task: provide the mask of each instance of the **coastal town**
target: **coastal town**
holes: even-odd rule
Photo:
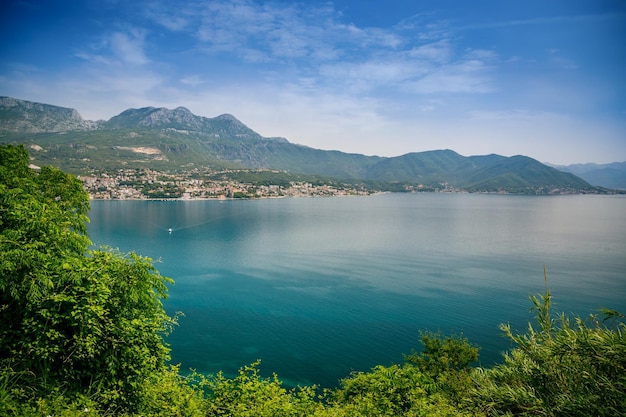
[[[194,170],[182,173],[161,172],[148,169],[123,169],[113,173],[94,173],[78,176],[92,199],[104,200],[108,199],[127,200],[150,199],[182,199],[186,200],[205,199],[214,199],[302,197],[355,195],[368,195],[374,192],[369,189],[341,184],[315,183],[304,181],[288,181],[283,179],[274,183],[251,181],[239,181],[232,179],[233,174],[242,172],[228,170],[216,172]],[[260,170],[255,173],[266,172],[282,174],[278,171],[266,171]]]
[[[468,192],[443,182],[434,187],[422,184],[387,184],[384,188],[357,183],[349,183],[335,180],[295,175],[282,171],[262,169],[242,170],[232,170],[228,169],[220,171],[196,169],[180,172],[166,172],[143,168],[141,169],[124,169],[106,172],[92,172],[87,175],[78,175],[85,189],[93,200],[162,200],[169,199],[190,200],[213,199],[244,199],[302,197],[360,196],[386,192],[423,192],[427,191],[448,192]],[[571,188],[543,187],[520,189],[513,193],[524,194],[559,195],[580,194],[582,190]],[[511,190],[480,191],[495,194],[510,194]],[[599,193],[600,189],[592,189],[583,193]],[[603,192],[610,193],[610,189]]]

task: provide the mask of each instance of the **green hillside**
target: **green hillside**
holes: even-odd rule
[[[465,177],[462,184],[469,191],[480,190],[495,191],[503,187],[510,190],[518,189],[521,191],[542,185],[547,188],[556,189],[563,186],[580,189],[584,189],[590,185],[580,178],[572,174],[563,172],[540,163],[534,159],[524,156],[515,156],[505,159],[501,159],[488,164]]]
[[[269,138],[261,136],[231,115],[226,114],[211,118],[194,115],[184,107],[172,109],[149,107],[127,110],[107,121],[92,122],[83,120],[76,110],[4,97],[0,97],[0,143],[25,144],[31,153],[32,163],[39,166],[52,165],[76,174],[86,173],[111,172],[127,168],[147,168],[158,171],[183,172],[198,168],[205,169],[268,169],[347,180],[359,180],[382,184],[405,185],[404,189],[454,189],[472,191],[530,193],[577,192],[604,192],[572,174],[566,174],[525,156],[506,157],[495,155],[465,157],[451,150],[439,150],[409,154],[387,158],[316,149],[292,143],[283,138]]]
[[[450,150],[438,150],[418,153],[411,153],[397,157],[385,159],[371,167],[368,171],[368,178],[389,181],[400,181],[414,183],[422,183],[430,185],[436,185],[442,183],[450,183],[456,185],[459,181],[461,174],[471,168],[472,163],[470,159],[462,156],[455,152]]]

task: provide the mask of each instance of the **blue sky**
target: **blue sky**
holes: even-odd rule
[[[199,1],[151,0],[76,0],[22,1],[4,0],[0,6],[0,95],[75,108],[88,120],[107,119],[131,107],[185,107],[206,118],[229,112],[263,136],[280,136],[306,146],[372,155],[391,156],[436,149],[452,149],[464,155],[496,153],[509,156],[523,153],[544,162],[563,164],[582,162],[603,163],[626,160],[626,4],[625,0],[425,1],[411,0],[263,1],[259,0]]]

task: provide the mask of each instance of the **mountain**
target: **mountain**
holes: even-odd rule
[[[586,189],[590,186],[585,181],[572,174],[562,172],[556,169],[548,167],[533,159],[525,156],[506,157],[493,154],[489,155],[464,157],[451,150],[440,150],[417,153],[412,153],[393,158],[389,158],[373,166],[368,173],[368,178],[387,181],[399,181],[435,185],[441,183],[447,183],[455,187],[471,191],[497,191],[501,189],[520,191],[527,189],[541,187]]]
[[[29,133],[52,132],[59,132],[73,130],[89,130],[97,127],[98,122],[86,121],[82,117],[75,109],[66,108],[16,99],[8,97],[0,97],[0,132],[20,132]]]
[[[214,118],[198,117],[186,108],[180,106],[173,110],[162,108],[147,107],[139,109],[129,109],[101,124],[101,129],[131,129],[136,128],[159,129],[167,129],[184,132],[205,132],[213,134],[216,138],[233,136],[249,140],[261,140],[266,139],[229,114],[224,114]]]
[[[231,115],[225,114],[212,118],[198,116],[182,106],[173,109],[150,107],[126,110],[106,121],[88,121],[83,119],[76,110],[0,96],[0,141],[6,143],[21,143],[29,147],[34,165],[50,164],[75,173],[116,171],[122,169],[149,168],[156,170],[186,172],[196,169],[269,169],[301,174],[312,174],[343,180],[404,184],[406,189],[461,189],[469,191],[503,191],[520,193],[579,192],[599,192],[576,175],[563,172],[525,156],[506,157],[498,155],[490,155],[465,157],[451,150],[440,150],[408,154],[396,157],[380,157],[316,149],[291,143],[287,139],[263,137]]]
[[[626,161],[624,162],[616,162],[608,164],[575,164],[564,166],[553,165],[556,169],[574,174],[582,178],[592,185],[604,187],[612,189],[617,189],[626,190]]]

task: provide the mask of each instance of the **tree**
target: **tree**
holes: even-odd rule
[[[42,168],[39,173],[28,167],[28,154],[24,147],[0,146],[0,359],[4,372],[25,376],[29,386],[15,395],[23,395],[21,402],[57,393],[65,395],[96,395],[103,408],[132,412],[140,407],[144,383],[165,370],[170,351],[162,339],[175,323],[175,319],[166,315],[161,302],[167,295],[167,285],[171,280],[160,275],[150,260],[132,253],[125,255],[110,249],[91,250],[86,228],[89,199],[79,180],[54,168]]]
[[[424,372],[432,376],[436,376],[448,371],[460,371],[467,370],[470,366],[470,364],[477,361],[479,349],[478,347],[469,343],[468,340],[460,336],[453,335],[444,337],[439,333],[425,332],[421,332],[420,340],[424,348],[422,352],[414,352],[404,357],[406,361],[414,364]]]

